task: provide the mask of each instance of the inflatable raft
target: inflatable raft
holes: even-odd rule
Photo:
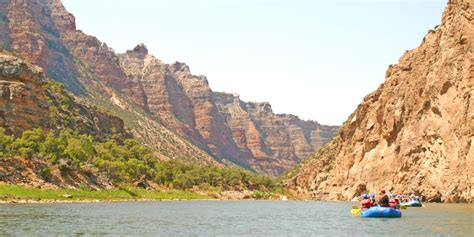
[[[395,218],[400,218],[401,216],[401,210],[388,207],[386,207],[375,206],[366,210],[362,210],[360,213],[360,216],[363,217],[376,217]]]
[[[423,206],[421,202],[420,201],[412,200],[413,201],[406,202],[402,202],[401,201],[400,206],[415,207],[421,207]]]

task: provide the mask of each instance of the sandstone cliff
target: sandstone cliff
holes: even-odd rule
[[[247,103],[240,100],[238,96],[224,93],[213,92],[204,76],[198,76],[191,74],[189,67],[182,63],[166,64],[149,54],[144,45],[138,45],[134,49],[119,55],[120,63],[126,75],[139,83],[145,96],[144,105],[147,111],[162,118],[168,126],[193,142],[203,149],[208,151],[221,161],[228,161],[259,172],[274,175],[278,175],[300,162],[332,138],[338,127],[324,126],[312,121],[303,121],[292,115],[278,115],[273,113],[269,103]]]
[[[0,127],[5,128],[6,132],[15,135],[20,135],[25,130],[36,128],[42,128],[46,130],[68,128],[76,129],[83,133],[99,136],[105,136],[114,133],[118,133],[127,136],[123,122],[120,118],[109,115],[90,106],[79,103],[70,95],[64,91],[60,85],[47,82],[42,69],[6,53],[0,53]]]
[[[68,89],[76,93],[81,94],[85,92],[83,87],[78,80],[78,74],[73,57],[60,41],[60,33],[56,27],[52,17],[52,9],[46,5],[46,1],[42,1],[34,0],[30,1],[20,0],[13,0],[11,1],[0,1],[0,15],[2,18],[0,26],[1,31],[0,38],[0,43],[5,49],[16,52],[30,62],[43,68],[48,76],[67,85]],[[48,0],[48,4],[55,2]]]
[[[25,130],[40,127],[47,127],[49,124],[49,110],[45,92],[42,85],[45,81],[40,68],[29,65],[23,61],[15,57],[0,53],[0,126],[4,128],[9,132],[15,134],[20,134]]]
[[[325,126],[313,121],[304,121],[293,115],[281,114],[277,114],[273,113],[270,103],[242,102],[237,95],[222,93],[213,93],[213,97],[217,105],[218,110],[222,115],[231,131],[232,139],[240,150],[251,154],[252,159],[248,161],[251,167],[257,170],[277,175],[281,174],[309,156],[329,141],[337,131],[338,127],[334,126]]]
[[[304,197],[316,199],[349,200],[354,196],[369,192],[377,192],[381,188],[387,188],[390,192],[422,195],[432,201],[474,202],[474,58],[473,3],[465,0],[450,0],[442,18],[442,24],[429,31],[419,47],[404,54],[397,65],[391,65],[387,71],[385,82],[374,92],[367,96],[340,129],[334,140],[301,166],[288,175],[287,185],[293,192]]]

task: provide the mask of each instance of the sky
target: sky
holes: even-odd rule
[[[119,53],[132,49],[139,43],[146,44],[150,53],[167,63],[184,62],[189,65],[193,74],[206,75],[213,90],[239,94],[243,101],[271,102],[274,112],[298,115],[302,119],[313,120],[329,125],[339,125],[343,123],[367,94],[375,90],[384,80],[385,72],[389,64],[395,64],[405,51],[417,47],[428,31],[440,23],[442,12],[447,3],[443,0],[267,0],[63,0],[65,7],[75,15],[78,29],[95,36]]]

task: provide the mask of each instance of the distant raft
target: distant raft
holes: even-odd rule
[[[360,216],[363,217],[371,217],[390,218],[399,218],[401,217],[401,213],[400,209],[390,208],[392,207],[386,207],[374,206],[366,210],[362,210],[360,213]]]
[[[412,200],[408,202],[402,202],[401,201],[400,206],[415,207],[421,207],[424,205],[420,202],[422,201]]]

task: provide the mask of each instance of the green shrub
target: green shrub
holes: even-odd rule
[[[253,199],[258,199],[256,200],[263,199],[268,199],[271,195],[268,193],[267,192],[255,191],[252,196]]]
[[[12,137],[5,134],[5,130],[4,128],[0,128],[0,155],[5,156],[9,155],[11,152],[11,145],[13,144],[14,140]]]
[[[130,184],[143,178],[154,181],[160,185],[185,190],[195,187],[203,187],[207,189],[224,190],[238,190],[247,189],[268,192],[278,187],[273,179],[233,167],[204,166],[179,162],[174,160],[166,161],[159,161],[150,148],[141,145],[137,140],[127,139],[120,142],[118,138],[100,139],[68,129],[52,131],[45,135],[41,129],[25,130],[20,138],[15,138],[5,134],[5,129],[0,129],[0,154],[11,156],[19,155],[28,158],[36,157],[56,165],[63,172],[82,169],[86,171],[84,167],[92,168],[106,175],[116,184]],[[42,168],[39,172],[42,177],[50,177],[50,167]]]
[[[44,167],[40,168],[39,173],[42,178],[45,179],[49,178],[49,177],[51,173],[51,172],[50,168],[46,166],[47,167]]]
[[[21,138],[19,138],[15,139],[10,149],[12,150],[14,154],[22,156],[26,158],[32,158],[34,154],[38,153],[40,149],[40,145],[44,140],[43,131],[40,129],[34,129],[32,130],[28,130],[24,131]]]

